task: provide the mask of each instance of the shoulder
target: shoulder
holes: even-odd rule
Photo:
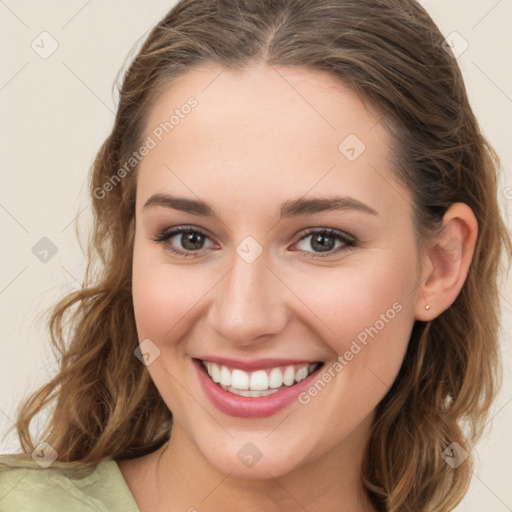
[[[68,463],[55,461],[48,466],[35,460],[29,455],[0,455],[0,511],[5,512],[59,511],[63,510],[77,512],[140,512],[116,463],[112,458],[106,458],[97,464]]]

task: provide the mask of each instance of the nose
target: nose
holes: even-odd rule
[[[268,340],[283,330],[288,320],[289,314],[286,304],[286,294],[290,292],[277,276],[268,266],[268,261],[263,252],[255,261],[249,263],[235,253],[232,268],[215,288],[216,294],[211,304],[207,317],[209,326],[213,329],[224,339],[240,346],[250,346],[263,339]]]

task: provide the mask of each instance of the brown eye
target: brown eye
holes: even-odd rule
[[[185,227],[181,227],[175,229],[162,231],[157,237],[152,239],[156,242],[164,244],[165,248],[176,254],[188,256],[203,252],[205,248],[205,244],[210,238],[206,234],[199,230]]]
[[[205,241],[205,237],[200,233],[190,231],[192,232],[182,232],[181,237],[179,240],[183,247],[187,250],[193,251],[202,249]]]
[[[357,244],[355,239],[335,230],[329,229],[308,231],[306,234],[302,236],[298,244],[303,243],[301,250],[305,252],[311,253],[311,257],[318,257],[329,256],[337,253],[350,247],[353,247]],[[308,250],[308,248],[313,249],[313,251]],[[305,241],[310,238],[309,242]]]

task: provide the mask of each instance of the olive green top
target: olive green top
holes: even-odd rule
[[[72,512],[140,512],[117,463],[111,458],[105,458],[97,466],[64,462],[37,460],[27,455],[0,455],[0,512],[57,512],[61,511]]]

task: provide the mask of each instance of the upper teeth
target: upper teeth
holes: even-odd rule
[[[277,367],[266,370],[259,370],[249,373],[239,369],[231,369],[225,366],[211,362],[203,361],[209,375],[213,381],[221,385],[241,390],[249,390],[260,391],[279,388],[284,385],[290,386],[305,379],[316,367],[316,364],[311,364],[291,365],[284,367]]]

